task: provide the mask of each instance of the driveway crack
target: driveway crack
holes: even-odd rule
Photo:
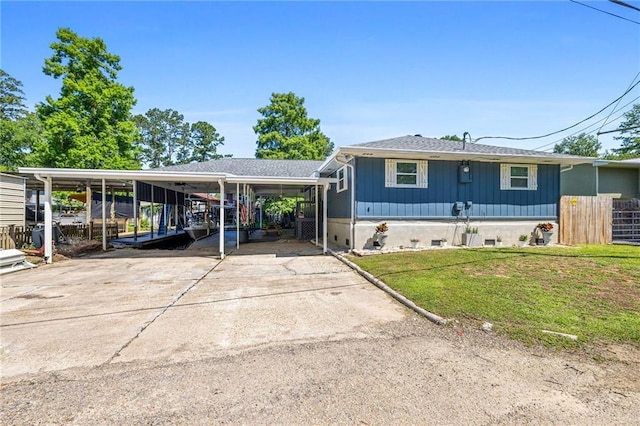
[[[171,303],[166,306],[152,318],[152,319],[142,326],[138,333],[129,340],[108,359],[103,365],[111,363],[116,357],[120,356],[121,352],[124,350],[135,340],[152,324],[169,309],[175,305],[178,301],[212,272],[218,267],[223,260],[221,260],[203,275],[178,295]]]

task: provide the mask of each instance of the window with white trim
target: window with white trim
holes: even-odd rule
[[[341,167],[337,172],[337,178],[338,180],[336,188],[336,192],[341,192],[347,190],[348,188],[347,170],[346,166]]]
[[[537,190],[537,165],[525,164],[501,164],[501,183],[500,190]]]
[[[415,161],[411,160],[387,159],[385,162],[385,187],[425,188],[428,188],[428,162],[424,160]]]

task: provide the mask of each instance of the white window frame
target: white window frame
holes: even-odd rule
[[[385,159],[385,187],[412,188],[428,188],[428,160],[415,160],[393,159]],[[416,163],[416,184],[402,184],[397,182],[397,163]]]
[[[537,181],[537,165],[533,164],[501,164],[500,187],[501,190],[537,190],[538,186]],[[526,177],[527,181],[527,187],[516,187],[512,186],[512,177],[519,178],[525,178],[523,177],[516,177],[511,175],[512,169],[514,167],[523,168],[527,168],[528,172]]]
[[[347,190],[348,188],[348,170],[346,166],[341,167],[336,173],[336,178],[337,176],[338,181],[336,185],[336,192],[339,193]],[[342,179],[340,176],[342,173]]]

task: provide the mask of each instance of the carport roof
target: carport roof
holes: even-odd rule
[[[307,160],[271,159],[239,158],[221,158],[205,162],[177,165],[154,169],[158,171],[190,172],[209,173],[223,173],[229,175],[259,177],[279,177],[302,178],[314,177],[315,173],[323,163],[323,161]]]

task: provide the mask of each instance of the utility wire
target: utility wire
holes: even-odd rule
[[[586,131],[595,126],[599,123],[605,119],[601,117],[601,119],[568,135],[564,137],[543,145],[538,147],[534,148],[534,150],[548,150],[553,148],[546,148],[550,146],[563,141],[567,137],[578,135],[582,133],[591,134],[597,133],[595,130]],[[640,96],[639,96],[629,102],[614,112],[618,112],[621,111],[628,106],[632,104],[637,100],[640,99]],[[624,112],[615,118],[611,121],[615,121],[624,116],[628,112]]]
[[[572,2],[589,8],[621,19],[640,25],[640,22],[626,18],[616,14],[602,10],[597,8],[580,2],[575,0],[569,0]]]
[[[607,123],[608,119],[615,111],[617,107],[621,101],[621,98],[616,104],[605,121],[600,127],[597,134],[599,135],[602,129]],[[633,85],[633,84],[640,74],[640,72],[638,72],[632,81],[627,89]]]
[[[519,140],[526,140],[539,139],[554,135],[565,131],[575,127],[591,119],[599,114],[617,102],[625,96],[637,86],[640,84],[640,80],[630,87],[620,96],[601,109],[597,112],[586,118],[572,125],[562,129],[542,135],[535,136],[529,137],[518,137],[496,136],[484,136],[477,139],[474,141],[476,142],[483,139],[496,139]]]
[[[633,9],[637,11],[640,11],[640,8],[637,7],[621,1],[619,0],[609,0],[609,1],[619,5]]]

